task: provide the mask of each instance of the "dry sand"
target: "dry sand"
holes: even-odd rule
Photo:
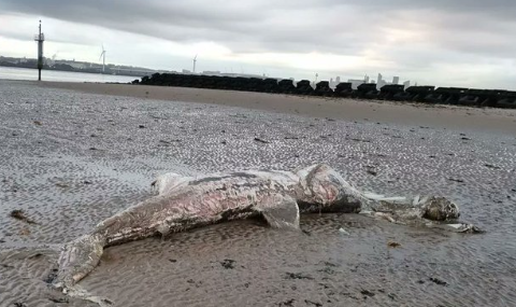
[[[441,127],[445,128],[510,133],[516,134],[516,110],[507,110],[486,108],[484,109],[467,107],[447,106],[432,106],[423,104],[407,103],[399,103],[388,101],[375,101],[327,98],[234,91],[191,88],[116,84],[49,82],[42,82],[40,86],[82,91],[86,93],[126,96],[142,98],[188,102],[197,102],[239,107],[301,115],[305,116],[338,119],[350,121],[366,121],[417,126]]]

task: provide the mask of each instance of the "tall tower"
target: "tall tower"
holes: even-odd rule
[[[38,71],[38,81],[41,81],[41,71],[43,67],[43,49],[44,35],[42,32],[41,23],[41,19],[39,22],[39,34],[36,34],[34,40],[38,42],[38,61],[37,65]]]
[[[196,69],[196,68],[197,56],[198,56],[197,53],[193,59],[193,69],[192,71],[195,75]]]
[[[394,76],[393,78],[393,82],[392,83],[396,85],[400,83],[399,82],[400,77],[398,76]]]

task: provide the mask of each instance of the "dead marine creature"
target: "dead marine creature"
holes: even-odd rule
[[[395,222],[403,222],[408,216],[414,219],[437,220],[458,217],[458,207],[444,198],[429,198],[411,205],[396,203],[406,198],[389,198],[374,194],[361,192],[341,177],[335,170],[323,163],[292,171],[248,170],[236,172],[187,177],[172,173],[161,175],[151,184],[158,194],[123,211],[99,223],[90,233],[64,245],[58,261],[58,270],[53,285],[65,293],[95,302],[102,306],[111,303],[107,300],[92,296],[78,288],[77,283],[91,272],[98,264],[105,248],[126,242],[158,235],[165,236],[172,233],[230,220],[261,216],[274,228],[299,229],[299,213],[343,212],[348,213],[358,213],[365,209],[368,214],[377,217],[383,215]],[[389,207],[391,211],[380,212],[380,207]]]

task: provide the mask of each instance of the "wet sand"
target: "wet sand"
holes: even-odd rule
[[[317,162],[329,163],[362,189],[390,195],[444,194],[461,205],[463,220],[477,224],[488,232],[481,235],[460,235],[377,222],[361,216],[327,214],[302,216],[302,233],[271,230],[260,221],[237,221],[173,235],[164,240],[154,238],[108,248],[98,268],[79,284],[94,294],[108,297],[121,306],[505,306],[516,305],[515,255],[516,141],[510,124],[511,112],[503,110],[483,110],[485,123],[498,120],[506,124],[480,131],[468,120],[457,120],[461,128],[430,121],[424,124],[390,120],[361,120],[362,113],[337,112],[338,106],[330,116],[319,112],[313,103],[343,104],[343,102],[311,99],[277,96],[292,101],[315,113],[294,114],[287,108],[267,111],[249,106],[257,94],[199,90],[199,101],[215,95],[222,102],[195,103],[183,97],[181,102],[129,96],[105,95],[97,84],[96,93],[37,86],[33,83],[0,81],[0,250],[0,306],[89,306],[84,302],[67,298],[48,289],[46,281],[54,268],[57,252],[41,245],[54,247],[88,232],[96,223],[151,195],[149,185],[156,174],[171,171],[187,174],[255,167],[288,169]],[[21,208],[36,224],[28,224],[10,217],[9,212]],[[350,101],[358,109],[388,105]],[[466,119],[471,109],[445,111]],[[190,99],[195,100],[195,89],[162,89],[174,92],[190,91]],[[225,95],[231,96],[231,106],[222,105]],[[387,248],[390,241],[401,243],[399,248]],[[343,226],[351,235],[339,233]],[[120,85],[107,85],[118,91]],[[370,117],[379,112],[369,110]],[[257,137],[269,143],[256,142]],[[414,112],[425,108],[412,107]]]

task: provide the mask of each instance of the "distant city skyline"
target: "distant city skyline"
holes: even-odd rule
[[[35,58],[36,48],[33,36],[36,32],[39,18],[43,20],[43,30],[46,36],[44,53],[47,58],[57,54],[62,58],[101,63],[99,59],[103,44],[107,52],[106,61],[110,63],[179,71],[192,68],[192,60],[197,54],[196,71],[232,72],[279,77],[314,80],[315,73],[322,79],[329,80],[339,75],[345,79],[361,79],[364,75],[375,76],[380,72],[391,80],[392,76],[400,76],[399,84],[409,80],[440,86],[516,89],[516,41],[512,38],[516,28],[516,2],[471,0],[447,1],[407,0],[379,1],[349,1],[344,4],[337,0],[285,2],[248,0],[244,6],[240,1],[230,0],[222,7],[209,1],[177,1],[151,0],[145,1],[129,0],[122,3],[96,0],[72,1],[0,0],[0,55]]]

